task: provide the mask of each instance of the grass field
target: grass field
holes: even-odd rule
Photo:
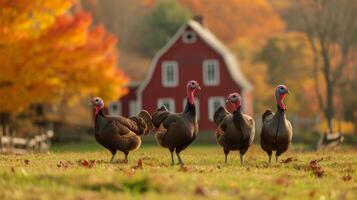
[[[357,199],[357,149],[343,148],[334,151],[306,152],[296,150],[287,152],[280,158],[287,163],[267,165],[267,157],[257,146],[253,146],[245,156],[246,162],[242,168],[239,163],[239,155],[235,152],[230,154],[228,163],[224,165],[222,150],[217,146],[201,146],[193,145],[182,153],[182,157],[186,163],[186,167],[170,166],[169,152],[155,145],[145,146],[129,155],[129,164],[119,163],[109,164],[110,154],[94,143],[55,146],[51,152],[47,154],[17,155],[0,155],[0,199],[207,199],[339,199]],[[123,155],[118,153],[117,158],[122,159]]]

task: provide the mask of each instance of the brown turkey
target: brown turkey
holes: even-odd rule
[[[117,151],[122,151],[125,155],[124,161],[127,162],[128,160],[128,155],[130,151],[135,150],[139,148],[141,144],[141,135],[149,133],[153,127],[150,114],[147,111],[143,110],[136,116],[133,116],[129,118],[126,118],[122,116],[108,116],[103,113],[104,103],[102,99],[96,96],[91,102],[94,108],[95,114],[94,128],[95,130],[95,138],[97,142],[106,148],[111,152],[112,156],[110,162],[113,162]]]
[[[255,122],[253,118],[241,112],[242,97],[237,93],[233,93],[228,96],[227,102],[231,103],[233,107],[233,114],[229,113],[224,107],[219,107],[214,114],[214,122],[217,124],[216,137],[218,144],[222,146],[225,156],[225,163],[227,163],[227,157],[230,151],[238,150],[240,153],[240,161],[242,166],[244,164],[243,157],[252,143],[254,139],[255,131]]]
[[[180,156],[180,152],[188,146],[196,139],[196,135],[198,131],[198,126],[196,112],[194,96],[195,91],[200,88],[199,84],[196,81],[192,80],[187,83],[187,100],[184,111],[181,113],[177,113],[169,112],[165,106],[162,106],[154,112],[152,116],[152,120],[154,125],[157,129],[156,134],[156,139],[159,144],[163,147],[168,148],[171,154],[172,165],[174,164],[174,160],[173,153],[175,151],[179,162],[178,164],[184,164]]]
[[[289,92],[288,88],[284,85],[277,85],[275,92],[275,96],[277,104],[277,111],[278,112],[274,113],[269,109],[265,111],[262,117],[263,123],[261,134],[261,146],[264,151],[268,154],[269,158],[269,164],[271,161],[272,151],[276,151],[276,162],[278,162],[278,157],[287,150],[291,142],[292,138],[292,127],[290,122],[287,118],[285,113],[286,107],[283,101],[285,97]]]

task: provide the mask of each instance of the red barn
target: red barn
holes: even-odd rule
[[[155,55],[144,80],[140,83],[129,86],[129,94],[121,98],[120,102],[109,105],[109,111],[113,113],[128,116],[135,114],[141,109],[145,109],[151,112],[155,111],[158,107],[164,104],[173,112],[181,112],[186,102],[186,83],[190,80],[197,80],[203,90],[196,92],[197,99],[196,106],[198,113],[199,126],[200,130],[213,130],[215,126],[212,120],[212,116],[218,107],[225,104],[225,99],[228,94],[234,92],[239,92],[243,98],[243,108],[245,113],[252,114],[252,98],[250,90],[251,86],[243,75],[233,54],[206,28],[198,22],[190,19],[186,24],[184,24],[165,46]]]

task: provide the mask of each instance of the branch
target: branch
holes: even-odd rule
[[[326,106],[324,104],[322,95],[319,90],[319,86],[318,71],[318,59],[316,55],[316,53],[314,53],[313,58],[313,74],[315,83],[314,86],[315,84],[314,90],[315,88],[315,93],[316,93],[320,109],[324,112],[326,112]]]
[[[332,79],[332,83],[335,84],[337,83],[335,82],[338,82],[341,76],[344,69],[346,68],[347,64],[348,56],[349,52],[349,48],[348,48],[344,50],[342,50],[342,57],[335,71],[334,75]]]

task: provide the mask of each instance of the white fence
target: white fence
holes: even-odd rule
[[[31,138],[24,138],[9,136],[1,136],[0,139],[0,152],[3,153],[7,153],[24,154],[30,152],[46,152],[49,150],[51,143],[51,139],[55,133],[51,130],[49,130],[44,133],[40,135],[37,135]]]

